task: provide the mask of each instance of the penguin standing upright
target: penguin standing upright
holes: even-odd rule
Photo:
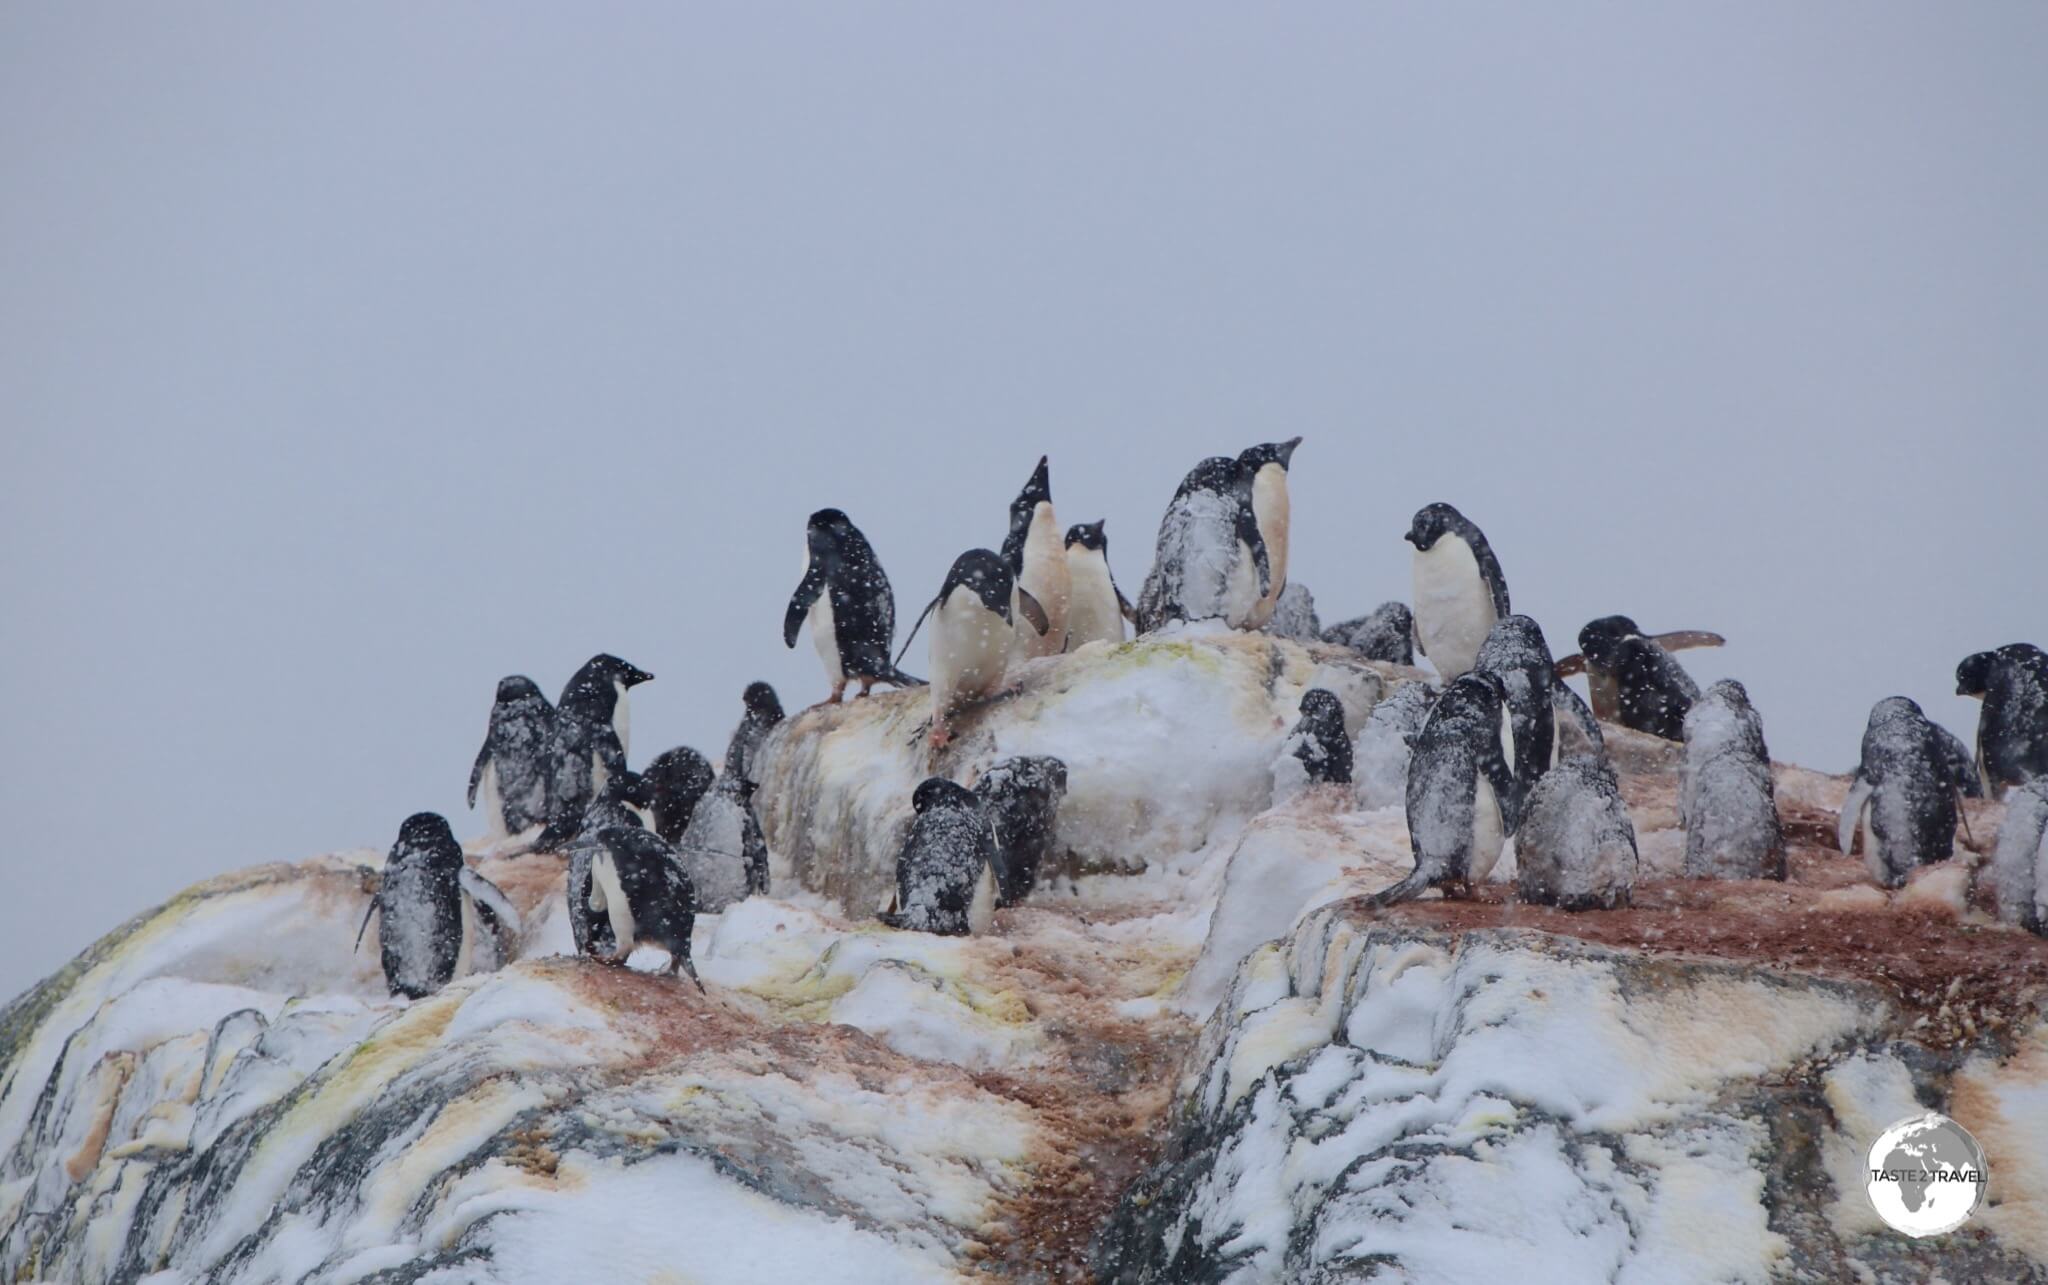
[[[1020,902],[1034,887],[1040,867],[1056,845],[1058,807],[1067,790],[1068,778],[1064,762],[1051,756],[1016,756],[996,762],[976,780],[973,794],[990,821],[995,847],[999,907]]]
[[[1784,880],[1786,876],[1786,850],[1776,802],[1770,760],[1760,718],[1741,683],[1722,679],[1690,706],[1682,725],[1685,748],[1678,809],[1685,839],[1683,872],[1689,878]]]
[[[1862,825],[1867,864],[1874,879],[1884,888],[1900,887],[1914,867],[1945,861],[1952,855],[1961,786],[1935,731],[1916,702],[1902,696],[1880,700],[1872,709],[1862,742],[1861,761],[1838,819],[1838,845],[1845,856],[1851,851],[1857,826]]]
[[[433,993],[458,976],[496,968],[513,957],[520,928],[517,911],[493,883],[470,870],[444,817],[423,811],[406,819],[388,856],[378,893],[366,913],[357,937],[358,947],[372,913],[379,917],[381,962],[390,993],[417,1000]]]
[[[770,731],[784,719],[784,712],[774,688],[763,680],[748,684],[743,694],[744,713],[729,742],[724,769],[726,774],[735,775],[750,781],[754,780],[753,763],[760,746]]]
[[[518,834],[546,821],[555,709],[529,677],[514,674],[499,681],[484,743],[474,762],[468,789],[468,806],[475,808],[481,791],[488,835],[495,838]]]
[[[672,849],[657,836],[641,828],[620,826],[604,829],[597,835],[600,845],[592,860],[587,907],[605,920],[612,948],[595,956],[608,964],[623,965],[637,945],[655,945],[670,954],[669,974],[687,973],[700,991],[704,990],[691,958],[691,939],[696,911],[694,892]]]
[[[606,830],[617,828],[648,828],[642,809],[627,801],[633,774],[628,773],[609,779],[604,790],[585,812],[577,832],[560,849],[566,858],[565,895],[573,941],[580,955],[608,956],[616,946],[607,917],[591,909],[590,894],[593,863],[603,846],[599,836]],[[641,776],[640,783],[647,787],[647,777]]]
[[[706,757],[690,746],[677,746],[657,756],[642,775],[648,787],[652,817],[649,827],[670,844],[679,842],[698,804],[715,783],[716,775]]]
[[[1324,688],[1312,687],[1303,692],[1298,705],[1299,717],[1295,726],[1283,740],[1281,754],[1295,759],[1310,784],[1351,784],[1353,768],[1352,742],[1346,728],[1344,706],[1336,694]]]
[[[1066,650],[1072,651],[1092,641],[1121,642],[1126,638],[1125,621],[1136,613],[1115,584],[1109,567],[1105,521],[1070,526],[1065,538],[1065,554],[1070,582]]]
[[[1174,620],[1197,621],[1220,618],[1233,628],[1249,629],[1262,599],[1273,585],[1270,558],[1255,515],[1250,476],[1237,459],[1214,457],[1201,462],[1183,479],[1160,524],[1154,562],[1137,603],[1136,625],[1140,632],[1151,632]]]
[[[1349,647],[1369,659],[1413,667],[1415,626],[1412,613],[1406,603],[1390,601],[1382,604],[1367,615],[1342,622],[1322,630],[1323,641]]]
[[[1983,706],[1978,725],[1976,762],[1985,790],[2000,798],[2008,788],[2048,774],[2048,654],[2031,644],[2017,643],[1969,656],[1957,666],[1957,694],[1982,698]]]
[[[1483,533],[1451,504],[1438,502],[1425,506],[1416,513],[1404,538],[1413,545],[1414,621],[1418,648],[1447,681],[1470,670],[1493,623],[1511,613],[1509,591],[1501,568]]]
[[[825,509],[812,514],[807,524],[806,570],[785,611],[784,634],[786,647],[794,648],[799,631],[807,620],[832,690],[824,704],[841,701],[848,681],[859,681],[863,697],[877,681],[900,687],[917,686],[923,681],[902,673],[890,660],[895,624],[895,604],[892,588],[867,539],[839,509]]]
[[[1011,650],[1013,605],[1034,630],[1051,628],[1041,606],[1030,592],[1016,588],[1008,561],[988,549],[972,549],[956,558],[937,596],[925,608],[905,642],[906,650],[928,615],[933,628],[929,643],[932,695],[930,746],[936,751],[951,740],[950,718],[965,706],[996,691],[1004,679]]]
[[[1998,919],[2039,934],[2048,931],[2048,776],[2038,777],[2010,791],[1992,859],[1985,873],[1991,884]]]
[[[1612,767],[1605,759],[1584,754],[1566,759],[1544,774],[1527,796],[1526,807],[1516,831],[1516,882],[1519,899],[1530,903],[1552,905],[1571,911],[1627,907],[1640,862],[1633,828]]]
[[[1506,695],[1512,731],[1510,767],[1516,780],[1518,808],[1555,760],[1556,720],[1554,697],[1555,679],[1550,651],[1539,624],[1526,615],[1506,615],[1494,624],[1476,655],[1473,669],[1498,676]]]
[[[608,777],[625,770],[630,731],[627,693],[630,688],[652,679],[653,675],[609,654],[600,654],[587,661],[568,682],[557,705],[552,752],[548,826],[534,843],[538,851],[554,851],[577,832],[585,809],[601,793]]]
[[[1645,635],[1630,617],[1615,615],[1589,622],[1579,633],[1580,652],[1557,663],[1557,672],[1565,676],[1582,672],[1586,675],[1592,709],[1596,717],[1668,740],[1682,740],[1685,715],[1700,694],[1699,686],[1669,653],[1686,648],[1723,645],[1723,637],[1706,631],[1674,631],[1652,637]]]
[[[897,860],[897,890],[878,915],[890,927],[953,936],[985,932],[991,924],[997,898],[996,853],[991,822],[971,791],[945,778],[931,777],[918,786],[913,796],[914,819]]]
[[[1249,615],[1248,628],[1263,629],[1273,616],[1282,593],[1287,587],[1291,511],[1288,484],[1291,456],[1303,439],[1298,436],[1287,441],[1261,444],[1244,450],[1238,457],[1239,468],[1248,480],[1254,521],[1266,550],[1269,572],[1259,599]]]
[[[1437,700],[1415,741],[1406,779],[1406,813],[1416,868],[1407,878],[1373,896],[1373,904],[1384,906],[1411,899],[1428,888],[1458,883],[1469,895],[1470,883],[1490,873],[1516,820],[1514,781],[1506,762],[1511,740],[1505,691],[1498,676],[1468,671],[1451,682]]]
[[[1042,456],[1035,470],[1010,507],[1010,524],[1002,549],[1017,590],[1028,593],[1040,603],[1048,625],[1042,632],[1014,616],[1013,662],[1062,652],[1066,647],[1070,590],[1070,573],[1050,493],[1048,459]]]
[[[1436,695],[1426,682],[1414,681],[1402,683],[1370,709],[1353,747],[1353,778],[1355,795],[1361,808],[1370,810],[1403,804],[1413,744],[1429,715]]]
[[[716,915],[749,895],[767,892],[769,875],[767,850],[761,829],[752,807],[753,784],[729,772],[719,777],[715,786],[700,800],[675,850],[695,890],[697,912]]]

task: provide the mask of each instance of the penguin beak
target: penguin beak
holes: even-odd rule
[[[653,679],[654,675],[646,671],[632,668],[624,680],[626,686],[631,687]]]
[[[1051,501],[1049,482],[1049,456],[1042,456],[1034,471],[1019,497],[1019,501],[1034,506],[1038,503]]]
[[[1414,545],[1419,549],[1420,545],[1413,530],[1403,534],[1402,539]]]
[[[1292,455],[1303,439],[1300,435],[1290,440],[1279,444],[1277,452],[1279,460],[1284,470],[1290,466]]]

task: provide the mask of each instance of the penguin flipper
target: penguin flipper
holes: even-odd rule
[[[1258,576],[1260,596],[1265,597],[1271,590],[1271,571],[1268,551],[1262,534],[1258,526],[1255,513],[1247,495],[1237,507],[1236,538],[1250,550]]]
[[[1042,636],[1048,632],[1050,627],[1049,617],[1036,597],[1020,585],[1015,587],[1017,606],[1036,633]]]
[[[819,560],[814,557],[808,565],[804,576],[793,594],[786,610],[783,633],[786,647],[794,648],[803,621],[826,587],[826,581]]]
[[[1411,900],[1427,890],[1430,884],[1428,874],[1418,865],[1417,869],[1396,884],[1371,895],[1368,899],[1369,904],[1382,908]]]
[[[1553,673],[1557,678],[1562,679],[1585,672],[1586,664],[1584,656],[1578,652],[1553,662]]]
[[[1135,625],[1138,618],[1136,609],[1112,581],[1112,588],[1115,593],[1120,613],[1124,619]]]
[[[516,950],[516,944],[522,932],[521,918],[516,908],[494,883],[465,865],[458,877],[461,891],[471,898],[481,916],[491,921],[491,928],[499,944],[500,960],[508,962]]]
[[[894,663],[900,666],[901,661],[907,653],[912,642],[926,619],[939,603],[940,599],[935,596],[925,607],[914,624],[912,629],[905,639],[902,649],[898,652]]]
[[[1520,818],[1520,793],[1516,787],[1516,777],[1499,745],[1489,742],[1479,765],[1493,791],[1502,814],[1502,827],[1505,835],[1515,834]],[[1503,737],[1509,737],[1504,718]]]
[[[467,795],[467,803],[471,810],[475,808],[476,798],[483,773],[490,759],[490,740],[488,735],[474,763],[468,784]]]
[[[1679,630],[1654,635],[1651,639],[1666,651],[1675,651],[1694,648],[1723,646],[1727,642],[1723,636],[1709,631]]]
[[[1856,829],[1867,810],[1874,788],[1866,776],[1859,770],[1852,784],[1838,817],[1838,846],[1841,853],[1846,856],[1852,851]]]
[[[905,688],[928,685],[927,680],[907,674],[892,664],[887,673],[882,676],[883,680],[891,683],[899,688]]]
[[[378,899],[373,896],[367,908],[352,949],[352,954],[359,951],[361,942],[366,932],[371,918],[375,913],[378,907]]]

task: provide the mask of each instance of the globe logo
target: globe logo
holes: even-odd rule
[[[1947,1116],[1932,1112],[1898,1121],[1881,1135],[1869,1151],[1867,1194],[1875,1210],[1891,1228],[1916,1238],[1938,1235],[1956,1229],[1974,1215],[1983,1202],[1988,1177],[1984,1152],[1973,1135]]]

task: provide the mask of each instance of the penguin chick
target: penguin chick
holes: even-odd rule
[[[1051,756],[1015,756],[995,763],[977,779],[972,793],[992,824],[999,907],[1021,902],[1034,887],[1039,870],[1056,845],[1058,808],[1067,791],[1068,775],[1063,761]]]
[[[1415,623],[1412,613],[1406,603],[1391,601],[1382,604],[1366,616],[1354,618],[1329,627],[1322,632],[1323,641],[1348,647],[1369,659],[1413,667],[1415,663],[1414,650]]]
[[[932,777],[920,784],[913,796],[914,819],[897,861],[897,889],[878,917],[895,928],[955,936],[986,932],[991,923],[997,896],[994,837],[989,819],[970,791],[943,778]]]
[[[1690,706],[1682,725],[1685,748],[1679,799],[1680,822],[1685,832],[1684,875],[1696,879],[1785,879],[1786,850],[1776,805],[1770,761],[1761,722],[1741,683],[1722,679]]]
[[[485,740],[475,760],[468,786],[468,805],[475,809],[481,792],[488,835],[495,838],[519,834],[546,821],[555,709],[529,677],[514,675],[499,681]]]
[[[693,883],[698,913],[718,914],[751,894],[767,891],[768,857],[761,830],[751,804],[753,785],[739,777],[726,773],[700,801],[676,848],[679,861]]]
[[[1634,830],[1611,765],[1601,758],[1585,755],[1568,758],[1544,774],[1528,793],[1526,810],[1515,833],[1517,894],[1521,900],[1573,911],[1627,907],[1639,864]]]

